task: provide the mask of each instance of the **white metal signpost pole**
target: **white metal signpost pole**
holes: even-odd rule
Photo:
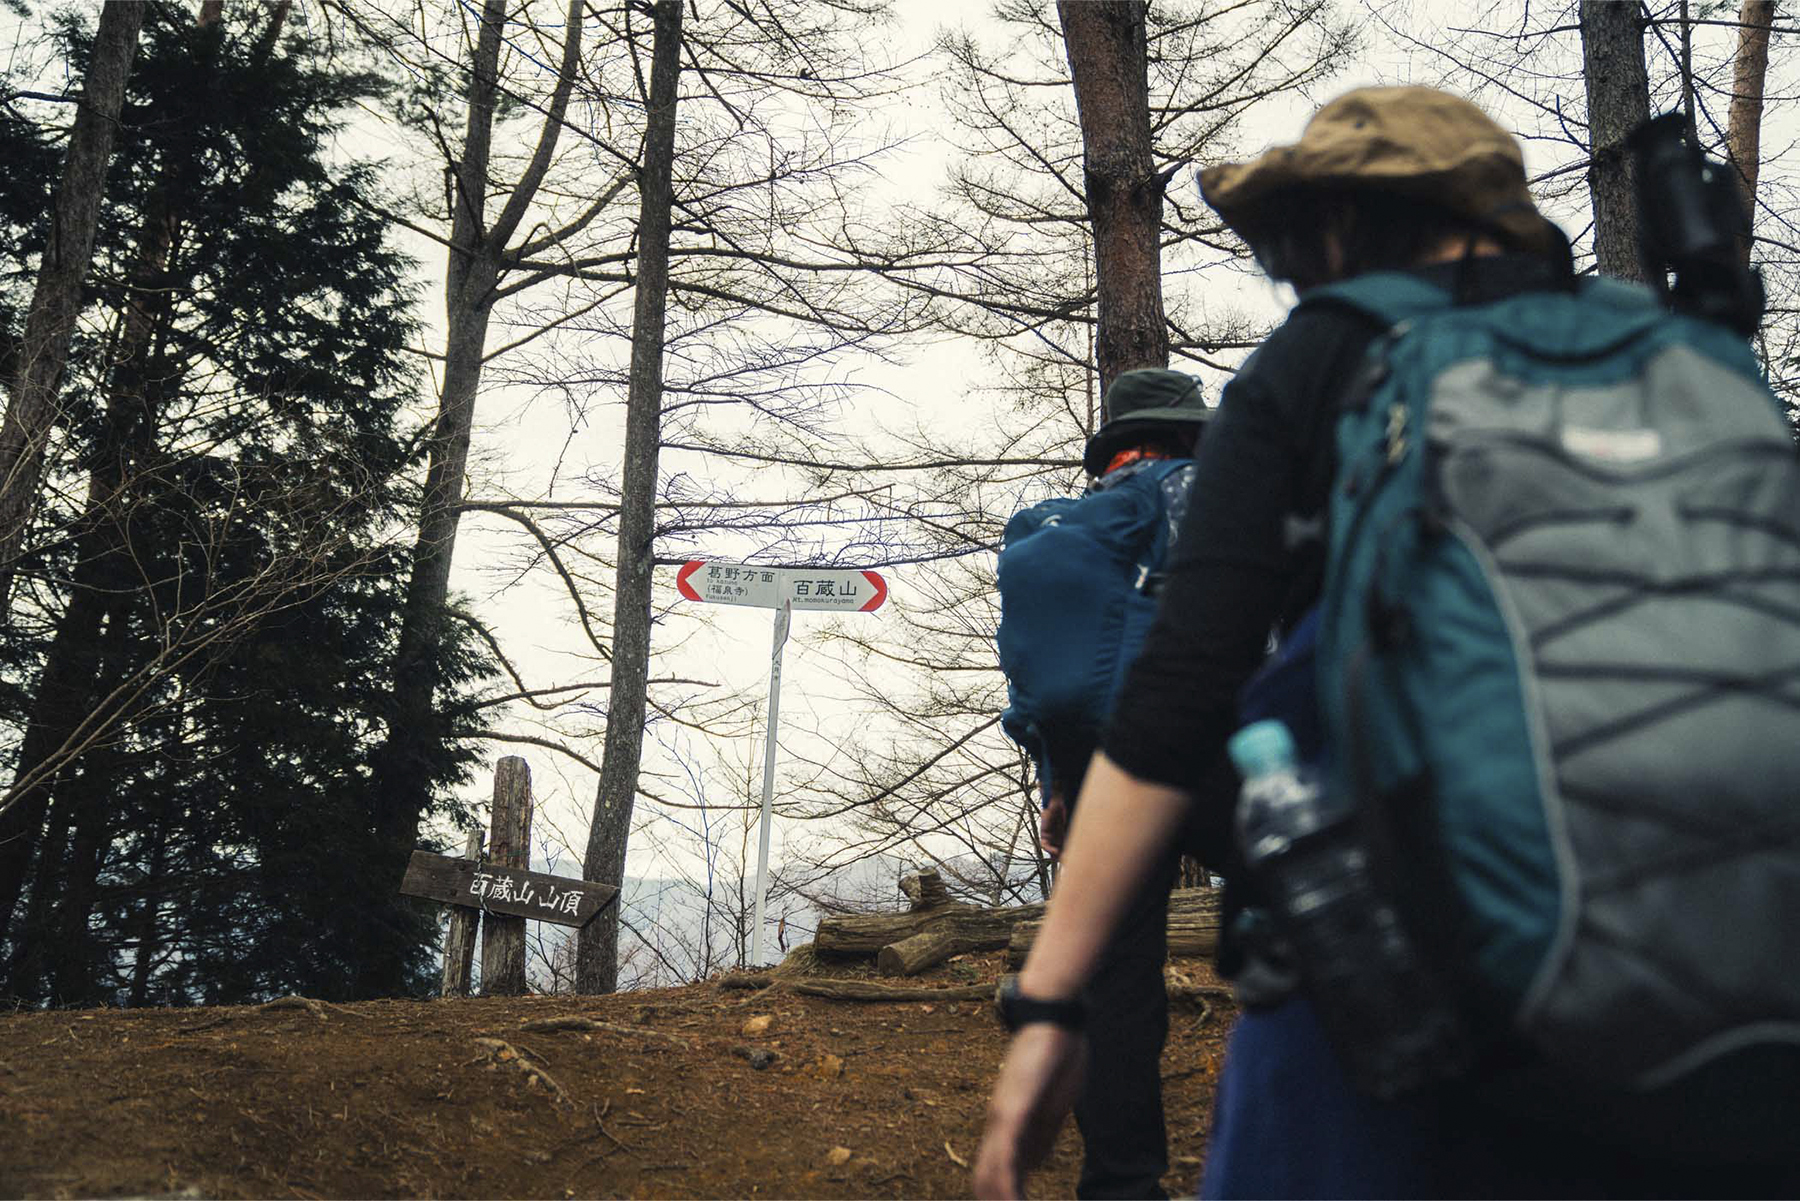
[[[767,727],[763,773],[758,857],[751,953],[751,964],[760,965],[767,894],[766,884],[770,843],[775,760],[776,756],[782,657],[791,622],[792,603],[784,603],[775,613],[773,643],[770,672]]]
[[[751,962],[761,964],[767,873],[772,822],[772,802],[777,744],[782,655],[794,610],[871,612],[880,607],[887,595],[886,581],[876,572],[862,569],[782,568],[692,559],[677,574],[677,591],[688,600],[776,609],[771,666]]]

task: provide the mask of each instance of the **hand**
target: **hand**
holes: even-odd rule
[[[1044,852],[1054,861],[1060,857],[1068,823],[1068,806],[1062,793],[1052,792],[1040,813],[1039,826],[1039,841]]]
[[[990,1098],[985,1129],[974,1166],[974,1194],[980,1198],[1010,1199],[1023,1197],[1024,1174],[1044,1161],[1081,1085],[1088,1055],[1085,1036],[1044,1021],[1025,1026],[1013,1038]]]

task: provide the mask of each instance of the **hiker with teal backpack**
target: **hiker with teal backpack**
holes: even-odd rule
[[[1148,635],[1170,548],[1180,531],[1194,474],[1193,450],[1210,415],[1197,379],[1177,370],[1141,369],[1121,373],[1105,391],[1102,425],[1085,446],[1083,466],[1091,481],[1082,496],[1049,499],[1015,514],[1006,525],[997,569],[1001,616],[996,642],[1009,693],[1002,726],[1032,760],[1041,793],[1040,844],[1054,860],[1061,852],[1071,806],[1128,668]],[[1086,1147],[1076,1195],[1085,1198],[1159,1198],[1168,1157],[1159,1063],[1168,1027],[1164,972],[1168,898],[1178,860],[1172,851],[1149,873],[1083,996],[1090,1011],[1089,1043],[1110,1069],[1090,1077],[1073,1110]]]
[[[1186,537],[1172,556],[1159,615],[1087,775],[1056,895],[1018,982],[1018,1030],[995,1088],[975,1175],[979,1195],[1014,1196],[1052,1138],[1084,1067],[1078,991],[1139,877],[1204,800],[1197,774],[1227,741],[1247,778],[1233,815],[1241,860],[1225,958],[1245,1001],[1218,1087],[1202,1191],[1205,1196],[1739,1196],[1800,1194],[1800,682],[1800,464],[1782,413],[1745,341],[1759,314],[1758,288],[1737,267],[1732,182],[1666,128],[1649,130],[1637,164],[1652,290],[1574,275],[1565,238],[1531,204],[1517,142],[1471,104],[1431,88],[1372,88],[1349,93],[1318,111],[1296,144],[1200,173],[1203,197],[1301,301],[1228,386],[1199,457]],[[1259,676],[1271,623],[1284,648]]]

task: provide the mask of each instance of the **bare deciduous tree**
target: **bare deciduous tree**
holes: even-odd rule
[[[600,776],[584,863],[584,878],[622,888],[642,747],[650,653],[652,576],[663,385],[664,328],[669,290],[669,257],[673,204],[672,175],[682,32],[682,0],[659,0],[655,5],[644,156],[639,175],[639,209],[636,283],[621,494],[622,505],[617,538],[610,707]],[[581,929],[577,984],[582,992],[611,992],[617,985],[616,909]]]

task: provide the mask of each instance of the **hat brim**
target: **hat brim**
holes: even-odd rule
[[[1087,474],[1094,476],[1101,474],[1111,457],[1119,451],[1159,433],[1192,432],[1198,437],[1212,417],[1212,410],[1171,409],[1150,411],[1121,418],[1104,426],[1089,439],[1084,450],[1082,465]]]
[[[1245,235],[1258,226],[1258,207],[1282,193],[1311,190],[1367,191],[1427,201],[1504,235],[1521,250],[1552,253],[1560,236],[1532,203],[1519,141],[1476,106],[1450,93],[1422,87],[1379,87],[1353,90],[1324,105],[1310,120],[1297,143],[1275,147],[1247,162],[1214,165],[1199,172],[1202,196],[1236,232]]]
[[[1464,164],[1469,170],[1381,177],[1372,173],[1333,173],[1284,154],[1289,148],[1279,148],[1249,162],[1205,168],[1200,174],[1201,195],[1235,233],[1252,239],[1257,228],[1258,206],[1282,193],[1310,189],[1333,189],[1371,191],[1434,202],[1505,234],[1519,249],[1540,253],[1551,253],[1558,237],[1551,222],[1525,197],[1485,212],[1463,199],[1470,187],[1469,176],[1481,174],[1480,164]]]

